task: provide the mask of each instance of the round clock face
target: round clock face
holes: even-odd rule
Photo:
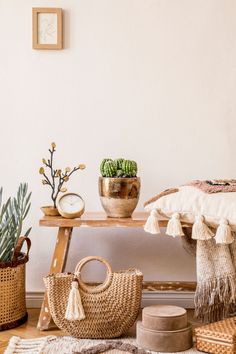
[[[61,197],[58,202],[58,209],[61,215],[65,217],[76,217],[81,216],[84,210],[84,202],[82,198],[78,195],[74,193],[68,193],[61,196]]]

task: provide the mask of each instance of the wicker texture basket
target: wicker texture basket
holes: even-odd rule
[[[223,354],[236,354],[236,316],[228,319],[209,324],[195,329],[196,339],[196,346],[199,351],[203,351],[208,353]]]
[[[30,239],[26,237],[20,237],[17,245],[15,251],[14,256],[12,261],[8,263],[0,263],[0,331],[8,329],[13,328],[23,323],[27,320],[28,315],[27,315],[25,299],[25,264],[28,260],[28,255],[31,244]],[[25,240],[27,244],[27,253],[25,254],[20,252],[20,251]]]
[[[45,285],[48,292],[49,304],[51,314],[56,325],[71,335],[78,338],[113,338],[118,337],[127,331],[134,323],[137,317],[140,307],[141,299],[143,274],[138,270],[134,269],[126,271],[116,272],[112,272],[111,268],[108,262],[100,257],[86,257],[79,262],[76,268],[74,275],[62,273],[50,275],[44,278]],[[75,276],[78,279],[81,298],[86,318],[82,320],[70,321],[65,319],[65,314],[72,280]],[[88,286],[82,280],[80,274],[81,270],[84,265],[92,260],[96,260],[101,262],[107,266],[107,276],[105,282],[98,286]]]

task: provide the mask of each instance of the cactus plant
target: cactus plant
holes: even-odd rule
[[[117,172],[116,164],[111,160],[112,161],[106,161],[104,165],[104,173],[106,177],[112,177],[116,176]]]
[[[128,160],[124,160],[122,164],[122,169],[125,175],[125,176],[130,177],[135,177],[137,173],[137,165],[135,161]]]
[[[116,165],[117,169],[118,170],[122,170],[122,164],[124,160],[123,158],[117,158],[119,159],[115,159],[114,161]]]
[[[120,170],[117,170],[117,177],[124,177],[124,174],[122,169],[118,169]]]
[[[132,168],[133,173],[132,175],[134,178],[137,174],[137,171],[138,169],[136,161],[132,160],[132,164],[133,170]]]
[[[119,178],[126,177],[130,178],[132,177],[136,177],[137,175],[137,164],[135,161],[131,160],[126,160],[122,158],[119,158],[114,160],[110,159],[103,159],[100,166],[100,171],[102,176],[105,177],[121,177]]]
[[[108,158],[104,158],[106,159],[103,159],[100,165],[100,171],[102,176],[105,177],[106,175],[104,170],[104,166],[107,161],[112,161],[112,159]]]

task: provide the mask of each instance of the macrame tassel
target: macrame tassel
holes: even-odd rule
[[[158,214],[156,210],[152,210],[149,217],[148,218],[144,227],[144,230],[149,233],[154,234],[158,234],[160,233],[160,229],[158,221]]]
[[[85,319],[85,315],[82,303],[78,285],[78,281],[77,279],[73,279],[71,286],[70,294],[69,294],[67,307],[65,315],[65,319],[70,320],[68,321],[80,320]]]
[[[196,218],[192,228],[192,239],[197,240],[207,240],[211,239],[214,235],[214,234],[210,229],[205,223],[204,221],[204,217],[201,215],[200,215],[196,217]]]
[[[223,218],[222,218],[218,227],[217,230],[215,238],[217,244],[231,244],[234,240],[232,233],[231,228],[229,224],[227,219]]]
[[[183,229],[182,231],[182,226],[180,220],[180,214],[178,213],[174,213],[169,221],[167,225],[166,234],[174,237],[179,236],[184,236]]]

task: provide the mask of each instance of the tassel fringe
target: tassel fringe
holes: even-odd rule
[[[204,222],[204,218],[202,215],[198,215],[200,216],[196,217],[195,221],[192,228],[192,239],[197,240],[207,240],[211,239],[214,235],[214,234],[210,229]]]
[[[153,234],[158,234],[160,233],[160,229],[158,221],[158,214],[156,210],[152,210],[149,217],[148,218],[144,227],[145,232],[147,232]]]
[[[234,241],[234,237],[233,239],[231,228],[229,224],[227,219],[223,218],[222,218],[216,232],[215,240],[217,244],[230,244]]]
[[[194,300],[195,304],[195,316],[203,322],[212,322],[217,321],[229,316],[230,312],[230,307],[235,304],[236,296],[236,285],[235,276],[229,275],[225,278],[219,278],[213,279],[207,282],[202,283],[198,283],[196,291]]]
[[[85,315],[79,290],[78,284],[78,280],[77,279],[73,279],[71,286],[71,289],[69,295],[67,307],[65,315],[65,319],[70,320],[68,321],[81,320],[85,319]]]
[[[182,231],[182,226],[180,220],[180,214],[178,213],[174,213],[168,223],[167,226],[166,234],[174,237],[179,236],[184,236],[183,229]]]

